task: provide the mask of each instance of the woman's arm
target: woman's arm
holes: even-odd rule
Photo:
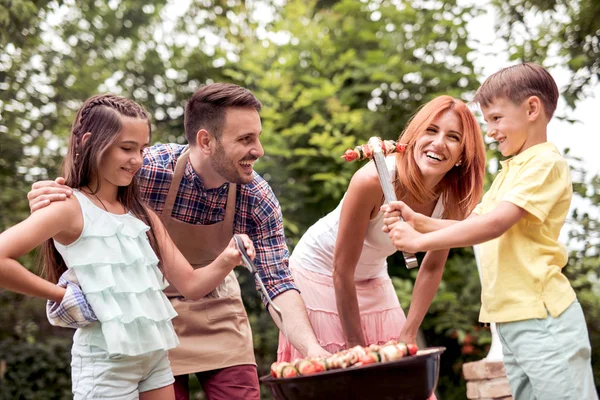
[[[62,300],[65,290],[43,279],[29,271],[16,260],[52,237],[67,243],[77,238],[80,234],[83,227],[83,220],[77,200],[70,199],[66,201],[53,203],[31,215],[30,217],[0,234],[0,286],[12,291],[27,295],[38,297],[58,302]]]
[[[410,343],[416,343],[416,338],[418,330],[434,298],[440,284],[449,250],[440,250],[436,251],[431,251],[427,253],[420,267],[412,293],[412,299],[406,322],[400,333],[400,340]]]
[[[341,322],[347,341],[348,348],[358,345],[366,345],[361,325],[359,308],[354,278],[356,267],[361,254],[369,222],[373,213],[379,210],[383,195],[374,165],[369,164],[355,173],[351,181],[342,206],[338,233],[334,252],[333,265],[333,277],[337,307]]]
[[[158,217],[153,211],[149,210],[153,223],[154,231],[161,250],[162,264],[166,279],[177,288],[182,295],[189,299],[196,300],[205,296],[213,290],[221,283],[234,267],[243,263],[241,256],[232,237],[228,245],[218,257],[211,263],[203,268],[194,269],[173,242],[164,226]],[[253,259],[255,255],[255,250],[251,241],[247,235],[240,235],[244,242],[249,257]]]

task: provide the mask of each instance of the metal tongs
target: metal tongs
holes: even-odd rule
[[[242,238],[235,233],[233,237],[237,247],[241,254],[244,265],[250,272],[254,277],[255,281],[258,282],[260,288],[263,295],[266,299],[271,308],[276,312],[279,317],[281,322],[283,322],[283,320],[280,309],[274,304],[269,295],[261,279],[253,262],[248,255],[244,244]]]
[[[386,203],[397,201],[396,195],[390,175],[384,157],[381,146],[381,139],[377,137],[371,137],[368,142],[369,145],[373,151],[373,158],[384,195]],[[418,261],[415,255],[403,251],[403,255],[405,262],[407,268],[413,268],[418,267]]]

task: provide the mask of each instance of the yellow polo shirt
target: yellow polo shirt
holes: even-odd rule
[[[527,211],[526,215],[499,238],[480,244],[480,251],[482,288],[480,322],[506,322],[547,317],[547,309],[553,317],[560,315],[575,299],[575,293],[566,277],[561,270],[566,265],[568,257],[566,248],[559,240],[559,234],[569,210],[572,194],[572,187],[568,164],[552,143],[546,142],[530,148],[518,155],[501,162],[502,169],[474,212],[480,215],[493,211],[501,201],[508,201]]]

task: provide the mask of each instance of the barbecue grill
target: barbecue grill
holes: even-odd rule
[[[353,399],[412,400],[425,400],[429,398],[436,387],[439,375],[439,362],[441,353],[446,349],[442,347],[435,347],[421,350],[415,355],[406,357],[396,361],[375,363],[370,365],[333,370],[306,376],[301,376],[289,378],[274,378],[270,375],[259,378],[263,385],[269,388],[275,400],[320,400]]]

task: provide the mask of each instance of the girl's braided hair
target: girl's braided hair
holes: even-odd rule
[[[88,186],[92,183],[96,184],[96,193],[99,189],[101,180],[99,167],[100,162],[104,154],[120,135],[123,125],[123,117],[135,118],[147,121],[149,138],[151,135],[151,126],[148,114],[142,106],[129,99],[112,94],[100,94],[91,97],[85,101],[78,111],[72,126],[68,151],[63,162],[63,175],[66,181],[66,185],[76,189]],[[124,207],[152,228],[148,233],[149,240],[159,260],[161,255],[155,234],[155,227],[150,216],[148,208],[142,202],[139,196],[136,179],[127,186],[118,187],[118,199]],[[62,258],[55,248],[52,239],[43,244],[41,261],[46,279],[56,283],[59,277],[67,268]],[[91,133],[85,142],[83,138],[86,133]]]

